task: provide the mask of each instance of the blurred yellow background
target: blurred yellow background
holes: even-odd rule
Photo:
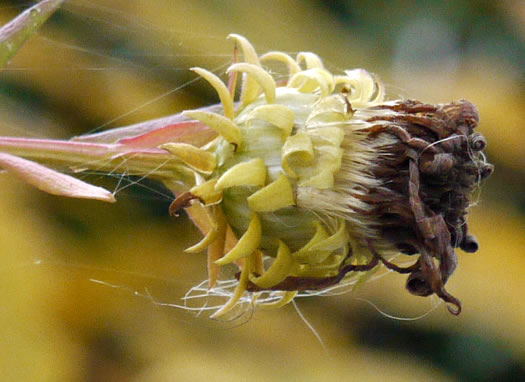
[[[127,187],[129,180],[93,174],[88,179],[111,189],[128,187],[117,193],[118,204],[63,199],[43,194],[7,176],[0,176],[0,292],[0,380],[11,381],[404,381],[438,380],[495,381],[525,380],[525,305],[522,294],[525,289],[525,137],[522,130],[525,113],[524,61],[525,5],[520,0],[436,2],[420,1],[367,2],[358,6],[349,1],[276,1],[70,0],[21,51],[0,75],[0,135],[64,138],[89,132],[134,123],[217,102],[210,88],[187,69],[196,65],[222,73],[231,61],[232,45],[225,37],[230,33],[244,34],[259,51],[315,51],[332,71],[361,67],[381,75],[392,98],[403,97],[443,103],[465,98],[477,105],[481,116],[480,131],[487,137],[489,161],[496,164],[496,173],[486,182],[469,219],[470,229],[480,240],[481,250],[475,254],[460,253],[460,264],[447,289],[463,301],[463,314],[453,318],[442,305],[432,310],[437,300],[412,297],[404,289],[404,277],[392,273],[345,295],[298,300],[298,307],[323,340],[321,344],[291,305],[276,311],[261,311],[233,322],[220,323],[177,308],[160,306],[159,302],[179,304],[187,290],[205,278],[205,256],[183,254],[182,249],[198,240],[199,234],[186,218],[168,218],[169,193],[151,182]],[[32,4],[28,2],[0,1],[0,22],[4,23]],[[381,314],[372,304],[388,315],[418,320],[400,320]]]

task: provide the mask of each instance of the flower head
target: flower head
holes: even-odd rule
[[[457,265],[455,247],[473,253],[478,247],[476,240],[468,232],[466,217],[472,194],[493,169],[482,154],[486,141],[475,129],[479,121],[477,109],[466,100],[437,106],[409,100],[385,100],[384,88],[374,76],[360,68],[335,75],[327,70],[318,56],[308,52],[299,54],[295,59],[282,52],[271,52],[259,57],[250,43],[240,35],[229,35],[243,55],[243,62],[234,62],[227,71],[230,81],[226,84],[214,74],[202,68],[192,69],[215,89],[222,105],[186,111],[159,128],[159,121],[78,138],[68,142],[26,140],[7,138],[0,139],[0,151],[62,165],[100,168],[153,177],[178,194],[169,210],[173,214],[184,207],[205,236],[187,252],[208,252],[208,294],[225,292],[225,285],[234,288],[227,303],[213,314],[219,316],[232,310],[240,301],[277,306],[289,302],[298,292],[326,290],[338,284],[357,283],[382,265],[389,269],[408,274],[407,289],[413,294],[423,296],[434,294],[456,307],[450,311],[459,315],[460,301],[446,291],[445,285]],[[269,61],[279,61],[288,67],[288,79],[277,81],[263,65]],[[415,256],[413,265],[403,268],[391,262],[400,253]],[[231,281],[222,280],[220,270],[229,267],[240,269]],[[235,101],[235,84],[240,74],[243,78],[239,102]],[[17,169],[3,161],[0,165],[17,173]],[[93,197],[93,189],[86,190],[84,197]],[[65,191],[68,196],[80,195]]]

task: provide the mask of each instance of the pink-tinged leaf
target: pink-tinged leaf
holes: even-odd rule
[[[67,175],[52,170],[34,162],[5,153],[0,153],[0,167],[15,175],[23,181],[36,187],[41,190],[51,194],[75,198],[94,199],[109,202],[116,202],[112,193],[100,187],[94,186]]]
[[[191,120],[180,113],[131,125],[122,127],[114,128],[101,132],[79,136],[72,138],[72,141],[81,142],[106,143],[116,143],[123,139],[136,137],[170,125],[176,125],[182,122],[187,122]],[[222,105],[220,104],[200,108],[199,110],[221,113],[222,111]],[[183,142],[187,144],[191,142]]]
[[[211,141],[217,136],[216,132],[200,122],[194,121],[188,121],[162,127],[141,135],[129,138],[125,138],[118,141],[119,144],[134,148],[154,148],[166,143],[187,143],[199,147]]]

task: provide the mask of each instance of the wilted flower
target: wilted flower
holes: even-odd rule
[[[172,215],[184,207],[205,237],[187,252],[208,251],[208,291],[225,291],[220,272],[223,267],[238,267],[229,301],[213,314],[219,317],[247,298],[254,304],[281,306],[303,291],[323,291],[337,284],[363,280],[382,265],[391,270],[408,274],[407,289],[413,294],[423,296],[434,294],[456,307],[449,311],[460,314],[461,302],[446,291],[445,284],[457,265],[455,247],[472,253],[478,249],[476,241],[468,232],[466,216],[473,192],[494,169],[484,158],[485,140],[475,129],[479,121],[477,109],[467,101],[436,105],[407,100],[385,101],[384,87],[374,76],[362,69],[349,70],[339,75],[330,73],[316,54],[302,52],[295,59],[282,52],[270,52],[259,57],[250,43],[241,35],[229,35],[244,58],[228,67],[229,81],[227,85],[213,73],[201,68],[192,69],[215,89],[221,100],[220,105],[188,111],[170,118],[64,141],[0,138],[0,166],[48,192],[69,196],[113,201],[113,194],[41,166],[27,159],[79,169],[97,169],[151,177],[162,182],[177,195],[170,208]],[[272,60],[288,66],[288,78],[277,81],[263,65]],[[400,253],[415,256],[414,264],[403,268],[391,262]],[[242,73],[242,89],[239,101],[234,101],[237,76]]]

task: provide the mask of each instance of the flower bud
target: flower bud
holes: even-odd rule
[[[202,69],[194,69],[217,90],[223,105],[223,113],[190,111],[184,114],[205,123],[220,135],[205,149],[215,154],[217,164],[211,174],[200,171],[201,181],[193,189],[204,209],[220,210],[226,219],[215,219],[210,212],[212,224],[226,224],[228,229],[216,228],[224,236],[231,230],[237,239],[228,252],[226,243],[222,256],[209,264],[210,279],[216,281],[219,267],[235,264],[241,268],[236,289],[230,300],[215,316],[226,313],[247,293],[266,296],[253,300],[260,304],[286,302],[298,292],[315,290],[321,291],[337,284],[356,282],[381,264],[400,273],[409,273],[406,288],[415,295],[426,296],[434,293],[455,307],[451,312],[459,315],[461,303],[446,291],[445,284],[456,267],[456,246],[473,253],[478,248],[477,241],[467,232],[466,217],[472,194],[489,167],[482,152],[486,144],[485,140],[475,129],[479,121],[478,111],[470,102],[464,100],[448,104],[433,105],[411,100],[384,101],[384,87],[374,76],[361,69],[346,71],[344,75],[334,75],[324,67],[320,58],[312,53],[300,53],[296,60],[281,52],[271,52],[258,59],[252,46],[242,36],[232,35],[248,62],[232,64],[227,73],[243,73],[241,104],[232,115],[233,96],[215,75]],[[260,64],[261,59],[281,61],[290,68],[290,79],[280,86]],[[399,253],[416,256],[413,266],[402,268],[389,261]],[[217,257],[217,247],[208,255]],[[227,239],[215,237],[222,245]]]

